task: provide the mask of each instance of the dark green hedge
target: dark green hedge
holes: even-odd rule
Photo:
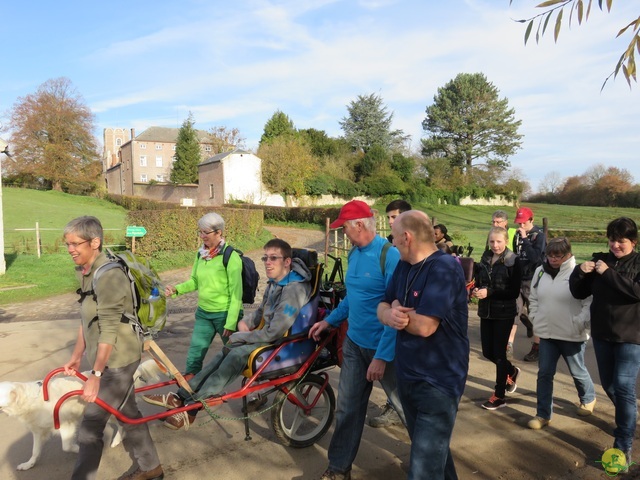
[[[338,217],[341,207],[284,207],[266,206],[244,205],[237,205],[236,207],[249,210],[258,209],[264,211],[264,220],[284,222],[307,223],[320,225],[324,226],[326,217],[334,220]]]
[[[214,211],[222,216],[225,221],[225,238],[230,244],[237,243],[240,239],[260,236],[263,226],[263,212],[259,209],[241,209],[222,207],[198,207],[186,209],[130,211],[127,216],[128,225],[143,226],[147,232],[144,237],[136,238],[136,253],[147,257],[158,251],[180,251],[195,250],[201,242],[198,236],[197,220],[205,214]]]

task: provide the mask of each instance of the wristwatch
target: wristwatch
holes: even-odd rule
[[[93,370],[91,371],[92,375],[93,375],[99,378],[103,375],[103,372],[98,370]]]

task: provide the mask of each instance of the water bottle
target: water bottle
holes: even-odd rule
[[[151,293],[149,297],[149,302],[151,303],[156,301],[160,299],[160,293],[158,288],[157,287],[153,287],[151,291]]]

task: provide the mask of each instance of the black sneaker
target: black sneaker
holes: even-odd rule
[[[505,407],[506,403],[505,399],[492,395],[490,399],[482,404],[482,407],[488,410],[496,410],[499,408]]]
[[[532,343],[532,347],[530,352],[524,356],[524,361],[529,362],[537,362],[539,358],[539,344],[535,343]]]
[[[513,367],[515,371],[512,377],[510,374],[507,378],[506,391],[508,393],[515,393],[517,389],[517,385],[516,382],[521,370],[517,367]]]

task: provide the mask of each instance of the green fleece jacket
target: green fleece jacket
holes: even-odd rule
[[[175,287],[178,295],[198,290],[198,306],[207,312],[215,313],[222,312],[228,312],[224,328],[233,331],[237,330],[237,323],[242,307],[242,261],[238,253],[234,251],[230,256],[227,268],[223,266],[223,251],[210,260],[205,260],[197,255],[193,266],[190,279],[185,282],[179,284]],[[225,249],[230,247],[225,244]]]
[[[119,368],[140,360],[142,347],[141,340],[130,324],[122,322],[123,314],[133,315],[133,300],[130,282],[123,270],[119,268],[112,268],[101,273],[95,287],[95,301],[93,295],[86,295],[82,301],[80,309],[86,356],[90,365],[94,365],[99,343],[109,344],[114,346],[108,361],[109,368]],[[93,278],[97,268],[109,261],[105,254],[101,253],[96,259],[87,274],[83,276],[80,266],[76,269],[82,292],[90,292],[93,288]]]

